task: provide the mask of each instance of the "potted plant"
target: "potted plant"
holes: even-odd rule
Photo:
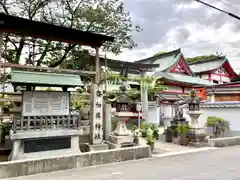
[[[168,142],[172,142],[173,132],[173,131],[171,127],[167,127],[167,130],[166,128],[164,133],[165,137],[165,141]]]
[[[135,126],[133,129],[133,142],[135,145],[139,145],[139,138],[141,135],[141,133],[139,129]]]
[[[190,126],[188,125],[181,125],[177,127],[177,130],[180,136],[179,143],[181,145],[187,146],[189,144],[188,135],[190,128]]]
[[[172,127],[172,142],[176,144],[179,144],[179,134],[178,130],[176,126],[172,126],[171,129]]]
[[[156,124],[152,124],[151,130],[152,128],[153,132],[153,135],[156,140],[160,139],[159,138],[159,128]]]
[[[154,136],[153,135],[153,131],[149,126],[146,130],[146,135],[148,136],[145,137],[146,143],[147,145],[151,146],[152,151],[154,148],[155,140],[156,140]]]
[[[147,133],[148,129],[150,126],[150,124],[149,123],[145,123],[145,122],[141,124],[140,127],[141,134],[143,138],[147,137]]]

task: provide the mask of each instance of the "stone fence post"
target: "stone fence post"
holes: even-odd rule
[[[109,137],[110,133],[111,135],[112,129],[112,123],[111,121],[112,117],[111,119],[112,115],[112,109],[111,104],[105,103],[104,104],[103,108],[104,113],[103,126],[103,136],[105,137],[103,137],[105,141],[108,141]]]

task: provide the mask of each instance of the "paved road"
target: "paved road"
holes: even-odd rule
[[[191,153],[183,155],[171,156],[167,157],[155,158],[144,160],[120,163],[116,164],[111,164],[102,166],[79,169],[76,169],[58,172],[54,172],[46,174],[42,174],[25,177],[12,178],[11,180],[55,180],[53,179],[62,180],[217,180],[240,180],[240,173],[239,169],[240,165],[240,146],[236,146],[234,147],[224,148],[201,152]]]

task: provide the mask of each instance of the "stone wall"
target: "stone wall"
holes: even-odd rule
[[[47,172],[63,170],[91,166],[124,161],[140,159],[145,158],[149,158],[151,155],[151,151],[149,146],[138,146],[134,147],[109,150],[94,152],[90,152],[73,155],[69,155],[57,157],[45,158],[32,160],[28,160],[14,161],[0,163],[0,179],[3,178],[22,176],[40,173],[47,173]]]

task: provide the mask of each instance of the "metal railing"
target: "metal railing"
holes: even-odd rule
[[[68,116],[14,116],[13,119],[13,125],[12,129],[15,134],[18,131],[39,130],[43,130],[58,129],[78,129],[80,124],[80,116],[78,115],[72,115]]]

